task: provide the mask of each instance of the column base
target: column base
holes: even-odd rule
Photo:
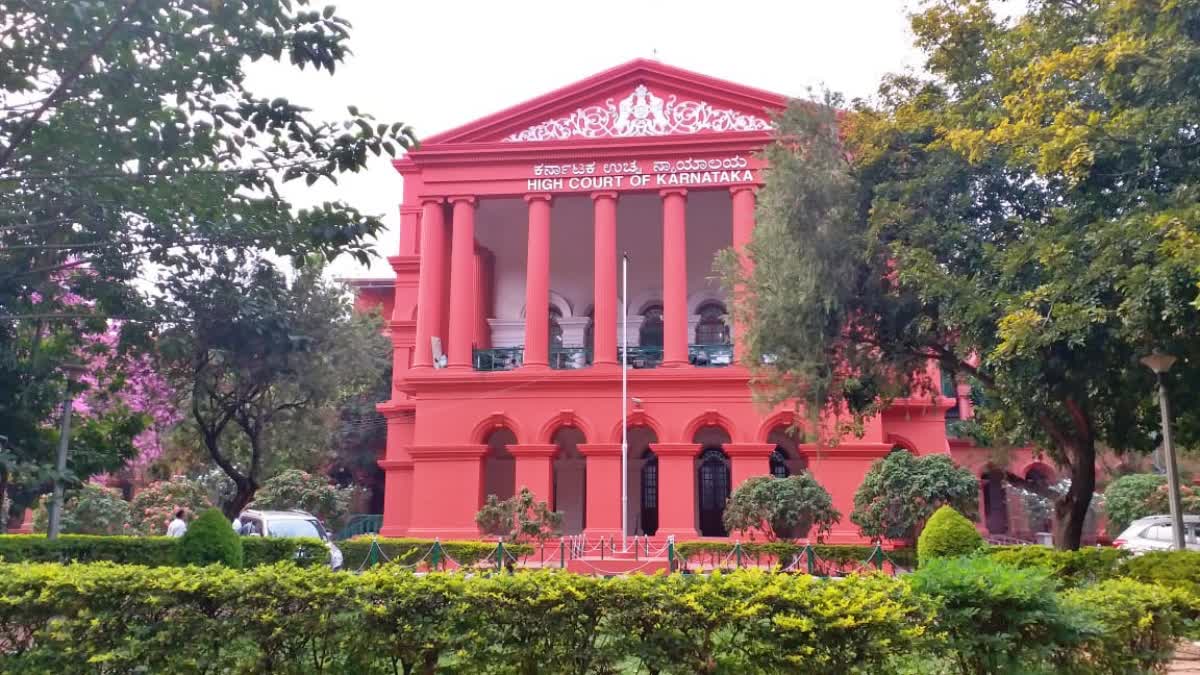
[[[621,534],[619,529],[603,528],[585,528],[583,534],[585,538],[598,540],[602,539],[607,540],[611,539],[615,542],[620,542],[621,538]],[[632,535],[628,538],[632,539]]]
[[[396,527],[382,527],[379,532],[379,537],[384,538],[404,538],[409,536],[409,530],[404,527],[398,526]]]
[[[545,371],[550,370],[549,363],[535,363],[525,362],[520,366],[519,370],[524,371]]]
[[[690,365],[687,361],[668,361],[664,360],[657,366],[660,368],[679,368],[686,367]]]
[[[651,538],[652,540],[663,539],[673,536],[676,541],[682,541],[698,539],[700,538],[699,532],[693,528],[669,529],[659,528],[655,534]]]

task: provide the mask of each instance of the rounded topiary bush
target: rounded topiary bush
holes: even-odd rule
[[[213,508],[203,511],[189,526],[179,543],[178,556],[181,563],[200,565],[221,564],[235,568],[242,568],[244,556],[242,542],[220,510]]]
[[[983,538],[968,519],[949,506],[942,506],[930,517],[918,539],[917,551],[919,564],[924,565],[927,560],[935,558],[957,557],[972,554],[984,546]]]

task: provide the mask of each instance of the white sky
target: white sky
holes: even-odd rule
[[[281,96],[310,107],[322,118],[342,118],[349,103],[375,115],[379,121],[409,123],[420,139],[521,102],[637,57],[654,57],[667,64],[787,95],[802,95],[810,88],[824,86],[852,97],[871,95],[883,74],[920,67],[920,54],[913,49],[906,13],[915,6],[907,0],[724,0],[587,2],[515,0],[505,2],[344,0],[337,3],[338,13],[353,23],[350,45],[355,52],[333,77],[268,63],[250,67],[250,89],[260,96]],[[324,182],[307,189],[300,180],[290,184],[289,197],[299,205],[341,198],[367,213],[382,215],[389,229],[375,244],[380,256],[395,254],[402,180],[385,158],[378,158],[364,174],[343,177],[337,187]],[[381,257],[368,270],[348,258],[339,259],[330,271],[337,276],[391,277],[390,269]]]

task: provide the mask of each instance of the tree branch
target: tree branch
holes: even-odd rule
[[[0,153],[0,168],[5,167],[18,148],[32,132],[34,126],[49,109],[57,102],[82,74],[87,65],[98,52],[103,49],[116,33],[119,28],[127,21],[141,0],[129,0],[120,13],[108,26],[94,45],[87,51],[74,68],[65,75],[38,108],[25,121],[12,136],[9,146]]]

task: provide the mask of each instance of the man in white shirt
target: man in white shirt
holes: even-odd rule
[[[179,508],[175,513],[175,517],[169,524],[166,532],[166,536],[173,537],[179,537],[183,536],[187,529],[187,525],[184,519],[185,511]]]

